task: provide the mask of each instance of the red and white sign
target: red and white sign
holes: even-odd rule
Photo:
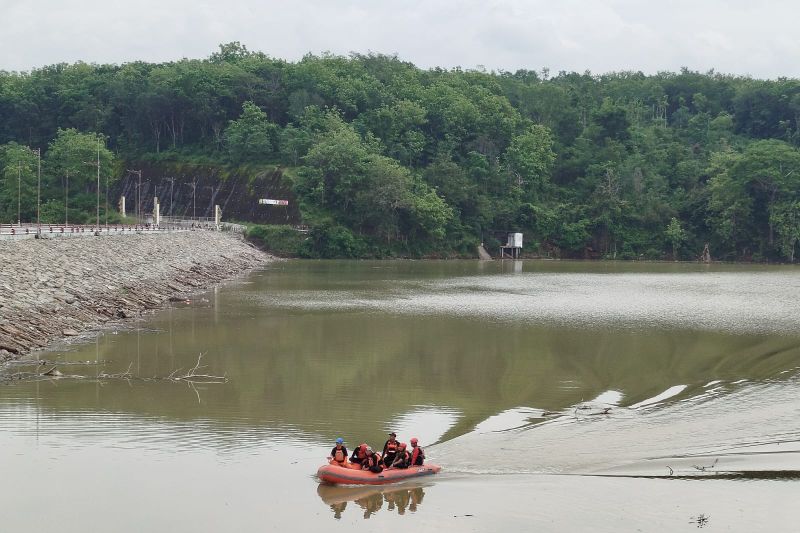
[[[279,205],[288,206],[289,203],[288,200],[263,199],[259,199],[258,203],[262,205]]]

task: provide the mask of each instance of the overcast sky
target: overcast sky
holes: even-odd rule
[[[24,70],[59,62],[121,63],[140,59],[152,61],[207,57],[221,43],[237,40],[270,56],[294,60],[309,52],[369,52],[393,53],[422,67],[433,66],[514,70],[518,68],[604,72],[616,70],[640,70],[650,73],[684,67],[764,77],[800,77],[800,1],[791,0],[393,0],[0,0],[0,70]]]

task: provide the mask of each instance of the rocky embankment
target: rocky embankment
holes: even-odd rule
[[[230,234],[206,231],[193,231],[163,234],[111,236],[66,239],[9,241],[0,243],[0,362],[47,346],[54,341],[95,329],[110,321],[137,317],[144,311],[158,308],[171,298],[204,288],[247,271],[268,261],[270,257]]]

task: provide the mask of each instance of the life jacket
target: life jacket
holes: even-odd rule
[[[396,462],[398,457],[400,457],[402,462],[397,464],[404,467],[409,466],[410,456],[409,452],[407,450],[403,450],[398,452],[394,459],[393,464]]]
[[[352,456],[351,454],[350,461],[353,463],[361,464],[366,457],[366,452],[362,451],[360,446],[354,450]]]
[[[373,456],[367,456],[365,462],[361,464],[364,465],[368,468],[374,467],[380,465],[381,461],[381,455],[378,453],[373,453]]]
[[[336,462],[340,463],[344,463],[346,459],[346,455],[344,451],[343,447],[336,447],[334,450],[333,458]]]
[[[410,465],[417,465],[418,459],[420,466],[425,458],[424,450],[421,447],[417,446],[412,449],[414,450],[412,451]]]

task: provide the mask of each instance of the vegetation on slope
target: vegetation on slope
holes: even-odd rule
[[[715,258],[735,260],[793,260],[800,224],[800,80],[765,81],[708,72],[591,74],[446,70],[423,70],[393,57],[380,55],[308,56],[293,64],[229,43],[206,59],[153,64],[140,62],[117,65],[59,64],[23,73],[0,72],[0,220],[8,223],[17,219],[18,173],[23,220],[35,217],[36,157],[27,146],[42,147],[42,218],[62,218],[66,172],[70,172],[70,219],[92,220],[96,169],[86,163],[95,159],[98,134],[105,141],[100,153],[112,187],[129,161],[168,161],[233,169],[284,168],[303,221],[310,229],[302,255],[344,257],[472,253],[477,242],[493,246],[503,231],[524,231],[527,251],[556,257],[695,258],[707,241]]]

